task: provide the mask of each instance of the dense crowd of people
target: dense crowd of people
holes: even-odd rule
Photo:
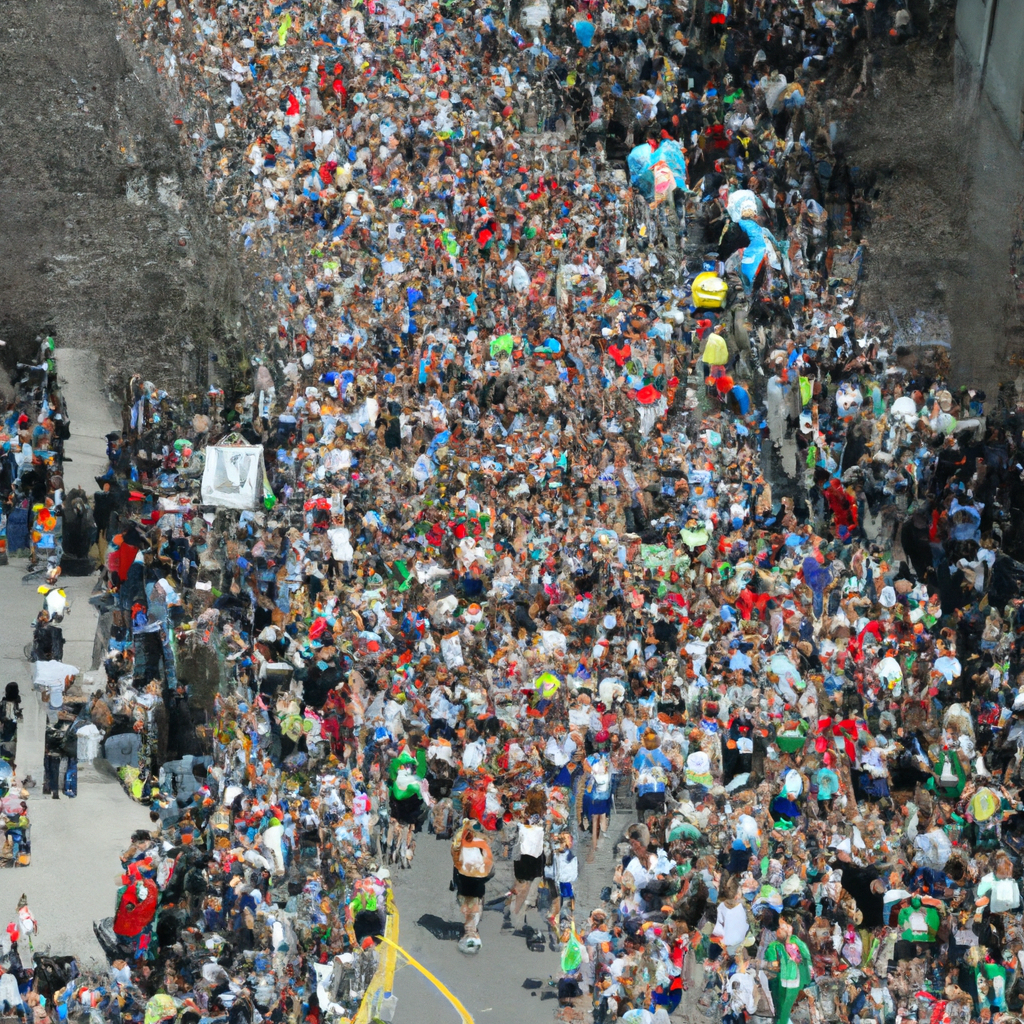
[[[69,435],[69,423],[56,375],[54,338],[39,336],[32,363],[21,364],[3,417],[0,468],[0,560],[6,565],[10,556],[28,556],[30,570],[25,579],[37,587],[39,610],[32,628],[32,641],[24,648],[30,660],[56,658],[62,653],[62,634],[59,625],[66,609],[66,599],[59,585],[60,567],[60,507],[63,501],[63,444]],[[18,772],[18,733],[24,714],[22,692],[17,681],[6,682],[0,705],[0,867],[27,867],[31,862],[31,825],[27,804],[36,782],[27,772]],[[44,780],[43,793],[50,793],[48,780]],[[54,709],[51,717],[56,727],[58,711]]]
[[[173,396],[140,374],[130,379],[91,510],[104,577],[103,690],[81,711],[155,826],[132,837],[115,915],[97,929],[115,967],[92,988],[69,977],[52,1002],[157,1021],[171,1016],[330,1020],[353,1016],[375,968],[394,870],[415,870],[417,835],[450,838],[464,953],[488,960],[478,930],[496,860],[514,861],[502,940],[561,949],[560,1002],[600,1021],[665,1022],[686,996],[711,1020],[983,1021],[1020,1011],[1023,695],[1020,688],[1024,422],[1014,403],[953,385],[857,307],[862,235],[870,228],[870,188],[835,145],[836,82],[856,83],[870,53],[925,32],[902,2],[548,3],[471,8],[450,3],[125,4],[131,34],[181,103],[182,134],[256,273],[267,332],[200,397]],[[609,872],[607,898],[594,911],[574,904],[580,871]],[[32,506],[47,494],[28,495],[23,460],[11,482]]]

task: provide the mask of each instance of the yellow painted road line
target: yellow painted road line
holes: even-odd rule
[[[459,1014],[463,1024],[474,1024],[473,1019],[466,1009],[453,993],[430,972],[391,939],[386,936],[381,939],[389,948],[393,947],[397,951],[401,953],[405,960],[431,982],[449,1001]]]

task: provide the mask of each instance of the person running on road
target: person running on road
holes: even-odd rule
[[[478,928],[483,908],[486,883],[493,870],[493,852],[479,822],[464,819],[452,842],[453,879],[458,901],[464,920],[464,934],[458,946],[463,953],[477,953],[481,944]]]

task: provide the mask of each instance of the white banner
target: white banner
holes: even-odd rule
[[[264,464],[262,446],[207,446],[205,466],[201,487],[202,500],[204,504],[235,509],[254,509],[261,500],[263,493]]]

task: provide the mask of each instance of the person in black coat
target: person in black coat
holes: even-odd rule
[[[185,685],[180,683],[165,700],[167,715],[167,760],[177,760],[188,755],[196,755],[200,753],[192,714]]]
[[[840,850],[831,867],[842,870],[842,886],[849,893],[863,916],[861,927],[868,930],[882,927],[884,920],[884,895],[887,885],[875,866],[861,867],[854,864],[849,854]]]
[[[118,531],[119,515],[126,505],[127,495],[123,489],[110,480],[97,478],[100,489],[93,494],[93,517],[98,534],[97,541],[99,547],[101,569],[105,562],[107,546]]]
[[[400,417],[402,410],[401,404],[391,399],[387,404],[388,417],[384,437],[385,443],[389,451],[394,451],[402,447],[401,426]]]

